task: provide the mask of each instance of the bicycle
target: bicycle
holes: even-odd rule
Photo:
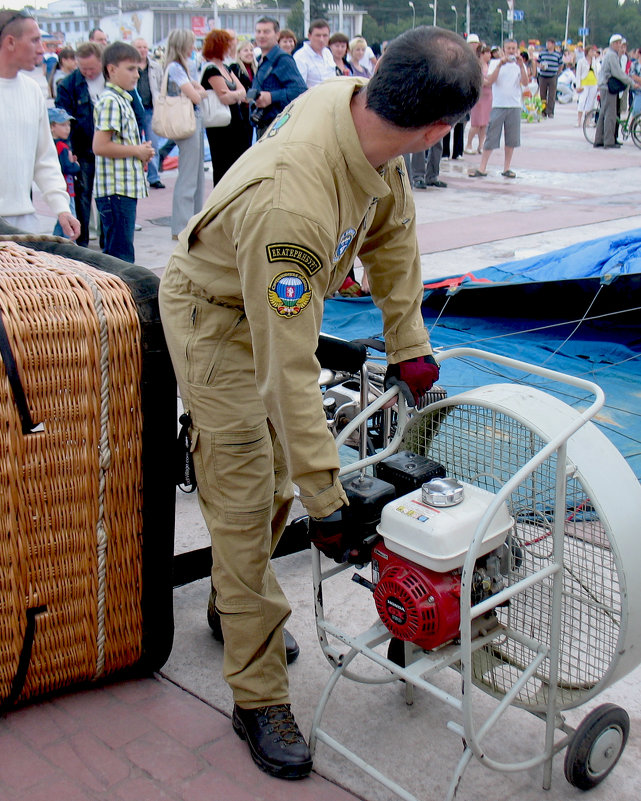
[[[620,139],[625,142],[630,135],[634,144],[641,149],[641,114],[634,116],[632,112],[631,106],[626,117],[617,118]],[[597,107],[585,113],[583,123],[583,132],[586,139],[590,144],[594,145],[597,124],[601,106],[597,103]]]

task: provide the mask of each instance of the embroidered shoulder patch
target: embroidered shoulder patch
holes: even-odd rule
[[[281,261],[291,262],[296,264],[307,272],[311,277],[323,267],[321,260],[315,252],[308,248],[292,243],[273,243],[266,246],[267,258],[270,263]]]
[[[284,272],[275,276],[268,289],[268,300],[269,304],[279,316],[290,318],[299,314],[309,303],[312,297],[312,291],[306,278],[297,272]]]
[[[339,261],[351,243],[357,231],[353,228],[348,228],[341,235],[335,252],[332,260],[334,264]]]
[[[287,123],[290,118],[291,114],[288,112],[281,112],[281,114],[276,117],[274,123],[269,129],[267,135],[268,138],[276,135],[281,127]]]

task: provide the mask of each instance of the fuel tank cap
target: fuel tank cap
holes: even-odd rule
[[[422,500],[425,504],[436,507],[447,507],[454,506],[462,502],[464,495],[464,488],[456,479],[448,478],[434,478],[422,485]]]

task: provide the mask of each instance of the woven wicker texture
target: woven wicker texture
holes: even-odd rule
[[[24,435],[4,365],[0,359],[0,700],[8,697],[25,637],[27,610],[45,607],[36,619],[31,661],[20,697],[21,701],[74,683],[94,679],[135,663],[141,654],[141,529],[142,523],[140,375],[141,367],[140,325],[130,292],[120,279],[69,259],[30,250],[10,242],[0,242],[0,307],[34,422],[43,422],[45,431]]]

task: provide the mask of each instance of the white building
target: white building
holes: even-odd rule
[[[83,41],[87,41],[90,30],[96,27],[103,29],[111,41],[130,41],[143,36],[152,46],[164,42],[172,29],[184,28],[193,30],[199,40],[214,26],[215,15],[219,27],[234,29],[241,38],[253,36],[256,21],[263,16],[272,16],[278,19],[281,27],[286,27],[290,9],[286,7],[258,7],[253,4],[244,5],[218,3],[215,14],[212,7],[180,5],[174,0],[157,0],[151,5],[140,0],[53,0],[46,9],[36,10],[35,16],[42,30],[68,45],[75,46]],[[367,11],[350,5],[330,5],[327,9],[331,32],[341,30],[350,38],[361,33],[363,18]],[[339,29],[339,20],[342,14],[342,27]]]

